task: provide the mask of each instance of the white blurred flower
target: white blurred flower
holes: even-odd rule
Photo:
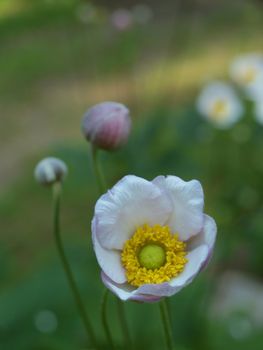
[[[37,330],[42,333],[52,333],[56,331],[58,324],[57,318],[55,313],[53,311],[47,310],[42,310],[36,314],[34,322]]]
[[[88,3],[89,4],[80,4],[76,9],[76,15],[79,20],[84,23],[86,23],[86,24],[95,22],[98,17],[98,13],[96,7],[95,8],[92,4]]]
[[[217,291],[212,301],[210,316],[217,319],[226,320],[231,320],[236,315],[243,315],[253,324],[255,328],[263,328],[263,284],[249,276],[239,272],[233,271],[226,272],[219,278]]]
[[[248,98],[253,100],[257,100],[263,97],[263,54],[252,53],[250,54],[242,55],[236,58],[233,62],[230,67],[230,76],[237,84],[243,88]]]
[[[118,9],[114,11],[113,12],[110,19],[113,26],[118,30],[123,31],[128,29],[132,26],[133,22],[133,17],[131,12],[127,9]]]
[[[148,5],[144,4],[139,4],[135,6],[134,6],[133,10],[132,10],[135,22],[139,23],[140,24],[147,24],[153,17],[153,10]]]
[[[49,186],[54,184],[54,183],[63,181],[68,172],[66,164],[61,160],[57,158],[51,157],[47,157],[39,162],[36,167],[34,173],[36,181],[41,184]]]
[[[262,125],[263,125],[263,100],[259,101],[255,103],[255,108],[254,113],[255,111],[255,117],[258,122]]]
[[[189,284],[209,262],[213,251],[216,238],[217,227],[214,220],[203,212],[204,202],[204,196],[202,187],[199,181],[195,180],[186,182],[175,176],[159,176],[151,182],[131,174],[123,178],[111,189],[99,198],[96,204],[94,216],[92,222],[92,237],[95,252],[102,271],[102,279],[105,285],[122,300],[135,300],[145,302],[155,302],[164,297],[173,295]]]
[[[216,126],[220,128],[226,128],[230,127],[240,119],[243,113],[243,107],[234,89],[229,85],[225,83],[219,81],[215,81],[210,83],[203,88],[197,100],[197,108],[200,114],[205,118],[210,121]]]

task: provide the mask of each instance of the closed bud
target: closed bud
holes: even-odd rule
[[[82,129],[85,136],[87,140],[97,147],[107,150],[114,150],[118,148],[124,144],[128,139],[131,127],[131,121],[129,111],[127,107],[122,104],[114,102],[104,102],[94,106],[87,111],[84,116],[82,124]]]
[[[49,186],[52,185],[57,182],[62,182],[68,172],[66,164],[64,162],[57,158],[52,157],[48,157],[39,162],[36,167],[34,172],[36,180],[40,184]]]

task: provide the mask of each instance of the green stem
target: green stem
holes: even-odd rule
[[[101,312],[101,316],[102,322],[107,340],[109,345],[112,350],[115,350],[114,342],[112,337],[110,329],[107,318],[107,302],[108,298],[109,290],[105,289],[102,301]]]
[[[82,300],[75,281],[69,264],[65,253],[61,238],[60,231],[60,208],[61,188],[61,184],[56,182],[53,186],[53,192],[54,214],[53,218],[54,222],[54,236],[57,249],[60,258],[70,287],[75,300],[76,305],[83,322],[85,328],[87,332],[90,339],[91,345],[95,348],[97,348],[97,344],[95,334],[92,327],[87,314]]]
[[[172,334],[171,319],[170,320],[168,309],[167,302],[166,298],[159,303],[161,316],[163,324],[166,342],[166,344],[167,350],[173,350],[174,348],[173,338]]]
[[[92,162],[92,164],[97,183],[100,194],[104,193],[107,189],[107,187],[102,169],[101,169],[98,158],[98,150],[95,146],[91,144]],[[126,349],[132,349],[131,337],[130,336],[128,324],[126,318],[123,302],[117,298],[117,300],[118,312],[120,321],[124,336],[128,346]],[[105,312],[106,314],[106,309]]]
[[[97,147],[91,144],[91,147],[92,163],[94,173],[97,183],[100,194],[103,194],[107,189],[107,188],[103,173],[100,167],[100,165],[98,159],[98,151]]]
[[[117,298],[117,305],[119,317],[123,333],[125,339],[126,345],[125,349],[132,349],[133,347],[128,325],[125,313],[124,304],[121,300]]]

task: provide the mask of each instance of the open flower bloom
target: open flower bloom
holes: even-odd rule
[[[263,55],[261,54],[252,53],[252,54],[241,55],[234,60],[230,67],[230,76],[237,84],[243,88],[248,98],[254,100],[258,100],[263,98]]]
[[[240,119],[243,113],[243,108],[241,103],[233,88],[229,85],[219,81],[214,81],[204,87],[199,96],[197,100],[197,108],[200,114],[205,118],[214,124],[217,128],[229,128]]]
[[[154,302],[178,292],[192,281],[195,276],[207,265],[212,253],[216,236],[216,225],[213,219],[203,213],[204,200],[203,191],[200,183],[195,180],[186,182],[175,176],[160,176],[151,181],[132,175],[127,175],[110,190],[99,198],[96,204],[94,217],[92,223],[92,233],[94,248],[98,261],[102,270],[102,279],[105,285],[122,300],[134,300],[148,302]]]

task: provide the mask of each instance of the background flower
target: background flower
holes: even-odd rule
[[[236,58],[233,62],[230,67],[230,76],[239,86],[243,88],[247,96],[248,97],[253,100],[257,100],[263,97],[263,55],[258,53],[250,53],[248,54],[242,55]]]
[[[242,341],[246,338],[250,337],[255,327],[260,333],[263,327],[263,299],[262,301],[263,288],[262,281],[249,274],[245,274],[240,271],[230,270],[219,276],[217,284],[210,308],[210,318],[215,320],[216,319],[219,324],[226,323],[228,327],[228,331],[232,337]]]
[[[214,124],[214,126],[221,128],[226,128],[230,127],[240,119],[243,113],[243,108],[241,102],[235,92],[233,88],[229,85],[225,83],[219,81],[215,81],[206,85],[202,90],[197,100],[197,108],[200,114],[205,118]]]
[[[133,24],[133,19],[132,12],[127,9],[116,9],[111,15],[110,19],[113,26],[118,30],[123,31],[129,29]]]
[[[255,117],[258,122],[262,125],[263,125],[263,100],[261,101],[259,101],[255,103]]]

